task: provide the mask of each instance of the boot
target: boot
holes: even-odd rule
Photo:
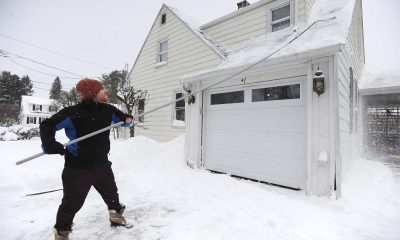
[[[118,211],[113,209],[109,209],[108,211],[109,211],[111,226],[126,226],[126,222],[125,218],[122,215],[125,209],[125,206],[122,204],[120,204],[120,208]]]
[[[72,231],[71,229],[67,230],[60,230],[54,229],[55,236],[55,240],[69,240],[69,235]]]

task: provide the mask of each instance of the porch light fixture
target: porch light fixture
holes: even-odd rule
[[[192,92],[191,87],[192,89],[192,85],[189,83],[185,83],[183,86],[184,91],[188,93],[189,95]],[[193,103],[195,103],[195,96],[192,95],[188,97],[187,100],[187,101],[189,105]]]
[[[324,82],[325,79],[322,71],[318,70],[320,69],[318,67],[317,73],[316,71],[313,77],[313,91],[318,94],[319,97],[325,91]]]

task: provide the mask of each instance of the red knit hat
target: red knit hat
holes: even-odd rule
[[[100,90],[104,87],[101,82],[93,79],[86,78],[79,81],[76,86],[76,90],[81,94],[81,98],[82,100],[87,99],[93,99]]]

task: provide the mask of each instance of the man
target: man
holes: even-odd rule
[[[133,117],[122,112],[113,106],[106,103],[108,99],[107,91],[99,81],[86,78],[77,82],[76,89],[81,94],[81,102],[74,106],[64,108],[48,119],[44,120],[40,126],[40,134],[42,142],[42,147],[45,153],[50,154],[59,154],[65,156],[65,163],[62,175],[63,189],[63,198],[57,213],[55,228],[55,239],[63,240],[68,239],[69,234],[72,230],[73,218],[83,205],[89,191],[92,185],[97,190],[107,205],[112,226],[125,226],[126,222],[122,214],[125,208],[125,206],[119,202],[118,190],[114,178],[113,172],[111,168],[111,163],[108,159],[108,154],[110,149],[109,130],[98,134],[74,144],[70,145],[65,149],[62,144],[55,140],[55,132],[64,128],[67,136],[70,141],[111,125],[112,122],[117,122],[124,121],[128,126],[133,121]]]

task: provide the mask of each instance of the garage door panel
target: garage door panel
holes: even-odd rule
[[[304,131],[306,125],[305,118],[305,108],[297,109],[289,108],[291,109],[286,109],[277,111],[273,111],[268,109],[261,109],[258,111],[253,111],[249,112],[249,116],[247,120],[248,127],[251,129],[280,130],[287,130],[292,131],[296,130],[305,132]]]
[[[222,172],[295,188],[305,188],[306,182],[307,130],[305,96],[305,79],[298,79],[294,82],[301,83],[303,91],[299,99],[252,102],[251,93],[252,87],[230,88],[225,91],[243,90],[245,95],[243,103],[210,105],[208,100],[213,92],[206,92],[203,116],[203,144],[202,152],[204,167],[208,169]],[[223,89],[218,89],[218,93],[223,92]],[[275,82],[272,86],[278,86]]]
[[[306,143],[304,140],[305,134],[303,133],[295,134],[297,133],[275,132],[271,132],[261,131],[255,132],[255,131],[248,134],[252,138],[249,142],[245,147],[248,152],[262,152],[265,154],[269,154],[269,153],[282,155],[283,156],[294,157],[298,157],[305,158],[306,154]]]
[[[269,156],[253,154],[230,152],[212,149],[209,149],[205,155],[206,159],[208,158],[207,153],[214,157],[221,159],[222,160],[217,162],[213,161],[206,164],[208,169],[212,170],[255,179],[262,181],[274,183],[295,188],[303,188],[305,185],[305,181],[298,181],[305,178],[305,171],[302,170],[302,162],[297,159],[288,160],[287,158],[282,158],[275,156]]]
[[[222,131],[218,131],[218,133],[216,134],[206,134],[207,136],[207,142],[202,146],[206,149],[209,148],[216,147],[219,149],[226,151],[234,150],[239,151],[245,151],[245,147],[247,147],[243,145],[243,133],[240,131],[232,132]]]
[[[207,126],[206,124],[204,128],[206,130],[217,130],[221,129],[230,130],[235,129],[240,126],[243,126],[243,123],[246,122],[247,117],[245,115],[237,116],[237,113],[227,114],[219,114],[211,113],[207,118],[205,121],[207,122]]]

